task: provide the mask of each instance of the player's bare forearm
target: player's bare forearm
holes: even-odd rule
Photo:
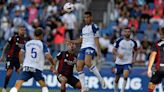
[[[24,56],[24,52],[20,50],[19,55],[19,61],[21,65],[23,62]]]
[[[148,67],[148,70],[151,70],[152,67],[156,56],[157,52],[153,51],[153,53],[152,51],[149,59]]]
[[[46,58],[54,67],[55,64],[54,60],[50,53],[48,54],[46,54]]]
[[[66,39],[65,42],[67,43],[80,44],[82,43],[82,38],[79,38],[75,40],[70,40]]]
[[[132,63],[135,63],[137,55],[138,55],[138,51],[135,51],[133,57],[133,59]]]
[[[81,44],[82,42],[82,38],[79,38],[75,40],[70,41],[74,44]]]
[[[116,48],[113,48],[112,54],[113,53],[115,57],[118,55],[117,50]]]
[[[58,71],[56,69],[56,64],[57,60],[53,60],[53,64],[51,65],[50,69],[54,75],[55,74],[58,75]]]

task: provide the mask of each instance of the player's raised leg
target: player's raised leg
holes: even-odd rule
[[[88,90],[86,86],[85,79],[85,75],[83,71],[83,70],[85,63],[83,60],[78,60],[77,63],[77,69],[78,75],[82,88],[82,90],[86,91]],[[82,92],[83,92],[84,91],[82,91]]]
[[[96,66],[92,64],[92,57],[94,56],[90,55],[86,55],[85,58],[85,66],[86,64],[89,69],[90,69],[91,73],[92,71],[95,76],[96,74],[96,76],[100,82],[102,86],[102,88],[106,88],[106,86],[105,82],[99,72]]]

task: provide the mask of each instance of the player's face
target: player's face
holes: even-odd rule
[[[70,51],[74,51],[75,47],[75,44],[69,43],[68,46],[68,50]]]
[[[19,34],[20,36],[24,36],[25,32],[25,28],[23,27],[19,27]]]
[[[125,37],[129,39],[131,34],[131,33],[130,29],[125,29],[124,32]]]
[[[43,34],[39,36],[40,40],[43,40]]]
[[[91,24],[92,22],[92,16],[91,16],[87,14],[85,14],[84,17],[85,24]]]

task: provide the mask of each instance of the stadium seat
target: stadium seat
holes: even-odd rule
[[[150,3],[148,4],[151,11],[152,10],[154,9],[154,3]]]
[[[138,40],[142,41],[144,38],[144,33],[137,33],[137,36]]]
[[[141,22],[140,24],[140,28],[138,28],[142,31],[148,30],[147,29],[148,24],[145,22]]]
[[[153,31],[157,31],[158,27],[159,29],[159,24],[157,22],[153,22],[152,25],[152,29]]]
[[[112,53],[110,52],[108,52],[106,58],[107,61],[109,62],[113,62],[114,61],[114,57]]]
[[[117,25],[116,21],[112,21],[111,23],[110,21],[110,25],[109,23],[107,30],[108,28],[108,33],[111,34],[112,34],[114,30],[113,31],[113,27]]]

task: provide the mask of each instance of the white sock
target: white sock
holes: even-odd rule
[[[42,92],[49,92],[47,87],[42,87]]]
[[[99,72],[96,66],[92,65],[90,68],[90,71],[94,73],[95,76],[96,74],[96,76],[99,80],[100,82],[102,79],[102,77]]]
[[[14,86],[13,88],[11,88],[10,92],[17,92],[17,90]]]
[[[124,80],[123,85],[120,92],[124,92],[126,86],[127,80]]]
[[[78,75],[82,88],[85,88],[86,87],[85,82],[85,75],[83,71],[79,71],[81,72],[78,72]]]
[[[114,92],[117,92],[118,90],[118,83],[114,82]]]

